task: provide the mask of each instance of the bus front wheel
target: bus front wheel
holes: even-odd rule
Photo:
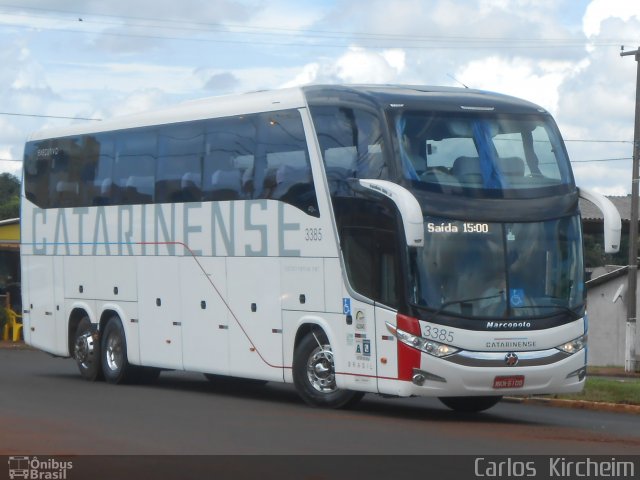
[[[457,412],[470,413],[474,413],[486,410],[496,405],[502,398],[501,396],[493,396],[475,397],[440,397],[439,399],[444,405]]]
[[[355,392],[336,388],[335,369],[333,353],[329,342],[323,331],[311,331],[302,338],[294,352],[293,371],[293,380],[298,393],[306,403],[312,406],[331,408],[347,408],[353,406],[364,396],[364,392]]]

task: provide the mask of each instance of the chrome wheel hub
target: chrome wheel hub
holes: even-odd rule
[[[323,345],[316,348],[310,356],[307,365],[307,376],[310,383],[316,391],[323,393],[331,393],[337,390],[335,380],[334,358],[330,345]]]
[[[74,347],[74,356],[77,362],[79,362],[85,368],[93,362],[94,352],[94,338],[90,332],[85,332],[85,333],[77,337]]]
[[[105,356],[107,365],[110,370],[114,371],[118,371],[122,367],[123,361],[123,354],[122,343],[120,339],[117,335],[112,334],[107,338],[106,345],[106,349]]]

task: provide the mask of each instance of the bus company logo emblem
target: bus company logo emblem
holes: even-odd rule
[[[506,365],[512,367],[512,366],[516,366],[519,360],[517,354],[513,352],[510,352],[505,355],[505,361]]]

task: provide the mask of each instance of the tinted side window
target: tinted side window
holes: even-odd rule
[[[193,202],[202,200],[202,167],[205,138],[205,122],[201,121],[172,125],[161,127],[158,131],[158,157],[155,188],[156,188],[156,203],[181,202]]]
[[[55,147],[51,146],[49,142],[30,142],[25,147],[24,170],[25,194],[26,198],[41,208],[45,208],[49,206],[49,176],[53,159],[56,155],[55,151]]]
[[[97,160],[92,166],[90,170],[87,189],[89,190],[88,201],[82,205],[111,205],[114,201],[113,194],[114,190],[113,185],[113,169],[116,156],[115,144],[116,146],[115,134],[110,133],[99,134],[94,137],[99,149]]]
[[[207,127],[203,180],[204,199],[209,200],[267,199],[279,200],[297,207],[313,217],[319,215],[309,158],[301,117],[298,111],[284,111],[210,120]]]
[[[28,144],[25,151],[25,190],[27,198],[42,208],[54,207],[72,207],[81,204],[86,198],[88,194],[86,183],[91,167],[91,162],[95,163],[98,155],[99,147],[92,137],[68,137],[59,139],[45,140]]]
[[[137,204],[248,199],[272,199],[286,202],[313,216],[319,216],[307,147],[300,112],[292,110],[188,122],[48,140],[29,143],[25,151],[25,191],[28,198],[41,208],[72,207],[98,205]]]
[[[256,130],[254,123],[250,117],[233,117],[207,120],[203,170],[203,192],[205,200],[234,200],[252,198],[253,186],[253,172]]]
[[[157,133],[150,129],[136,129],[124,132],[118,137],[116,144],[116,152],[113,171],[113,185],[114,191],[112,195],[116,204],[142,204],[154,202],[156,157],[157,151]]]
[[[373,300],[395,308],[401,295],[399,289],[399,266],[398,253],[396,245],[396,235],[392,232],[373,228],[357,227],[345,227],[341,232],[343,253],[348,277],[352,287],[359,293]]]
[[[256,179],[261,176],[263,187],[259,195],[263,198],[279,200],[297,207],[312,216],[319,216],[317,200],[312,175],[307,145],[300,115],[298,111],[287,111],[260,115],[258,131],[258,153],[255,164]]]
[[[344,182],[349,178],[376,179],[388,179],[387,161],[384,157],[384,149],[382,131],[379,117],[371,112],[344,107],[333,106],[327,107],[311,107],[312,115],[323,157],[332,195],[341,193],[345,186]]]

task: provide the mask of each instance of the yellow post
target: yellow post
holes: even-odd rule
[[[5,299],[5,308],[4,306],[5,314],[7,319],[3,328],[2,333],[2,340],[8,341],[11,337],[12,342],[16,342],[20,340],[20,336],[23,325],[17,320],[22,317],[12,310],[10,304],[10,296],[11,295],[7,294],[3,296]],[[11,334],[9,333],[11,330]]]
[[[7,308],[9,305],[8,301],[8,297],[9,296],[5,295],[0,296],[5,298],[5,315],[6,319],[2,330],[2,340],[6,341],[7,340],[9,339],[9,317],[8,313]]]

